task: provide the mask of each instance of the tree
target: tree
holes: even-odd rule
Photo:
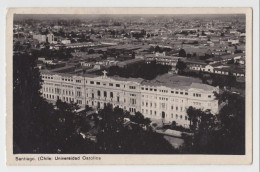
[[[131,121],[136,123],[139,124],[143,125],[148,126],[150,125],[151,121],[149,118],[145,118],[140,112],[136,112],[135,115],[131,115],[130,118]]]
[[[179,53],[179,57],[186,57],[186,51],[184,49],[180,49]]]
[[[96,52],[92,49],[89,49],[88,52],[88,54],[94,54]]]
[[[215,94],[220,104],[224,104],[223,108],[216,115],[212,115],[209,110],[203,111],[190,107],[187,111],[190,121],[193,135],[184,135],[184,144],[180,149],[181,153],[207,154],[224,154],[241,155],[245,154],[245,99],[239,95],[235,94],[226,91],[221,94]]]
[[[98,116],[96,123],[97,128],[98,127],[99,131],[97,135],[97,143],[96,147],[98,148],[97,153],[101,153],[105,154],[109,153],[113,153],[122,154],[120,153],[129,154],[134,154],[139,153],[137,154],[158,153],[178,153],[178,151],[173,148],[163,137],[163,136],[154,132],[150,130],[143,130],[142,124],[148,123],[141,113],[138,112],[131,118],[132,115],[125,111],[117,107],[113,109],[111,105],[108,105],[102,110],[97,114]],[[124,117],[129,117],[133,123],[131,123],[125,126],[124,123]]]
[[[13,126],[14,126],[13,130],[14,152],[23,152],[21,151],[29,152],[34,145],[27,140],[33,137],[30,130],[33,124],[33,110],[40,98],[39,93],[41,79],[39,76],[39,70],[34,68],[36,65],[36,59],[30,55],[22,54],[15,54],[13,57]]]
[[[225,87],[231,87],[235,86],[237,82],[236,83],[236,78],[235,76],[228,74],[230,75],[213,75],[212,80],[212,85],[214,86],[218,86],[222,88]]]
[[[152,46],[150,46],[149,51],[154,52],[155,50],[156,49]]]
[[[57,109],[55,110],[52,104],[50,104],[43,99],[40,92],[41,86],[41,78],[38,69],[36,67],[36,57],[28,54],[15,54],[13,57],[13,152],[16,153],[79,153],[77,152],[86,153],[91,153],[93,149],[93,143],[87,140],[84,140],[77,131],[79,125],[78,121],[83,121],[78,119],[78,115],[75,115],[75,110],[78,107],[74,104],[67,104],[57,100]]]
[[[190,123],[190,129],[194,131],[197,129],[200,117],[204,114],[203,113],[200,109],[193,108],[195,107],[190,106],[187,110],[187,115],[189,119]]]
[[[156,52],[160,52],[161,50],[161,48],[157,45],[154,50]]]
[[[226,63],[228,64],[234,64],[234,59],[233,58]]]
[[[187,66],[186,63],[180,60],[179,59],[176,65],[176,69],[179,70],[179,71],[181,74],[183,70],[186,69]]]

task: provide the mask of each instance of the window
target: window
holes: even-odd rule
[[[96,82],[96,85],[100,85],[100,82]]]
[[[208,98],[211,98],[211,95],[208,95]]]
[[[100,95],[100,91],[98,89],[97,93],[99,97]]]
[[[107,97],[107,93],[108,92],[104,91],[104,97]]]
[[[120,84],[116,84],[116,87],[120,87]]]
[[[120,100],[120,97],[117,97],[117,102],[121,101]]]
[[[154,89],[155,93],[157,90],[158,89]]]
[[[152,115],[152,110],[150,110],[150,115]]]
[[[155,110],[154,113],[155,117],[157,113]]]
[[[176,114],[176,119],[178,119],[178,114]]]
[[[171,93],[174,93],[174,91],[171,91]]]
[[[110,98],[113,98],[113,92],[110,92]]]
[[[144,90],[144,87],[141,87],[141,90]]]
[[[165,103],[163,103],[161,104],[163,109],[165,109],[166,105],[165,107]]]
[[[129,86],[129,89],[136,89],[136,87],[134,86]]]
[[[113,86],[113,83],[109,83],[109,86]]]
[[[185,92],[185,95],[188,95],[188,92]]]
[[[76,94],[79,98],[81,95],[81,91],[77,91]]]
[[[181,95],[183,95],[183,92],[180,92]]]
[[[148,88],[145,88],[145,90],[148,90]]]
[[[90,84],[94,84],[94,81],[90,81]]]
[[[178,94],[180,92],[176,91],[175,93]]]

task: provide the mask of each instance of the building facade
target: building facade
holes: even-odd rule
[[[48,40],[47,39],[46,35],[36,34],[34,36],[33,34],[33,39],[35,39],[39,41],[39,43],[44,43]]]
[[[44,98],[53,103],[55,103],[58,99],[68,103],[73,102],[82,107],[89,106],[97,109],[102,108],[108,104],[112,104],[114,108],[117,106],[132,113],[141,112],[146,117],[156,120],[162,120],[166,123],[174,121],[179,125],[186,127],[189,127],[189,121],[186,113],[186,109],[191,106],[205,110],[209,109],[214,114],[218,112],[218,103],[214,96],[214,92],[218,92],[218,88],[203,84],[197,83],[192,83],[189,85],[175,87],[175,86],[154,85],[154,84],[139,78],[138,79],[115,77],[107,77],[105,70],[103,76],[85,75],[75,75],[60,73],[52,73],[49,71],[42,71],[41,74],[43,82],[41,91]]]

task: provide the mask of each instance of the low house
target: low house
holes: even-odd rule
[[[183,61],[187,64],[187,68],[191,70],[201,71],[200,70],[202,71],[203,68],[206,68],[204,67],[208,64],[203,61],[199,60],[194,61],[196,60],[187,60],[189,59]]]
[[[244,53],[240,53],[238,54],[233,54],[221,56],[219,57],[222,59],[221,62],[228,62],[230,60],[235,59],[233,60],[238,59],[239,59],[244,56],[246,55]]]

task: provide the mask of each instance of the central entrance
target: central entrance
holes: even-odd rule
[[[163,120],[165,117],[165,113],[166,112],[162,111],[162,116]]]

